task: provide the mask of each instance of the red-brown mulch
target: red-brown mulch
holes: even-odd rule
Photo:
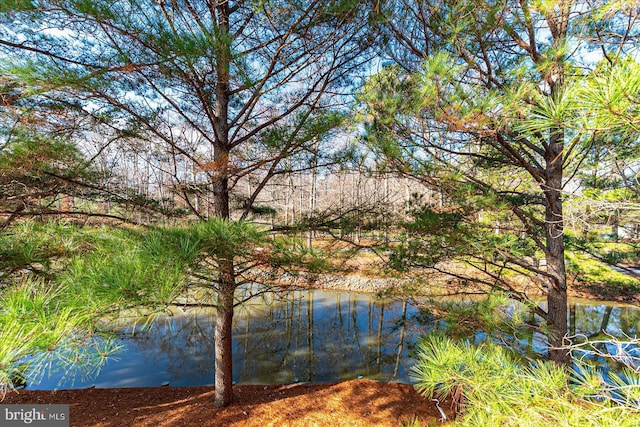
[[[279,385],[243,385],[234,387],[234,404],[225,408],[214,408],[213,403],[213,387],[172,387],[38,391],[23,390],[8,393],[2,403],[70,404],[70,426],[114,427],[143,426],[163,427],[168,426],[244,426],[266,427],[295,426],[304,427],[321,426],[326,427],[349,426],[398,426],[417,417],[423,426],[439,423],[440,414],[433,401],[418,395],[411,385],[394,383],[380,383],[365,379],[335,383]],[[443,402],[442,406],[450,416],[449,405]]]

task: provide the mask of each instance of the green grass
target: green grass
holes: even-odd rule
[[[597,289],[604,292],[614,294],[626,294],[640,292],[640,281],[632,276],[613,270],[610,266],[587,255],[573,252],[566,255],[567,269],[568,275],[577,282],[585,286]]]

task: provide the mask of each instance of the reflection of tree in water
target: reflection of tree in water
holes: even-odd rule
[[[145,363],[163,367],[171,376],[172,381],[179,380],[186,376],[199,380],[206,376],[207,383],[213,383],[213,373],[210,362],[214,351],[213,333],[214,329],[214,318],[213,314],[188,312],[183,315],[164,318],[153,323],[148,330],[129,341],[129,345],[138,349],[140,354],[144,355]]]
[[[620,316],[620,331],[629,336],[639,336],[640,318],[640,310],[634,308],[632,309],[630,308],[623,311]]]
[[[353,378],[359,375],[383,379],[391,379],[396,376],[406,380],[407,373],[403,362],[407,357],[406,342],[425,332],[425,328],[410,327],[408,319],[418,311],[409,304],[396,301],[384,301],[362,295],[305,291],[290,293],[285,299],[267,298],[264,304],[254,304],[236,314],[234,325],[234,380],[244,383],[261,383],[307,381],[326,381]],[[160,365],[166,357],[166,369],[174,381],[186,377],[214,378],[209,361],[213,352],[213,316],[204,314],[192,315],[166,318],[155,324],[144,334],[144,338],[131,340],[147,357],[144,363]]]
[[[624,340],[628,337],[637,337],[640,321],[640,310],[632,307],[625,307],[610,305],[595,305],[574,303],[569,306],[569,331],[571,335],[576,336],[575,340],[578,342],[582,339],[587,339],[591,341],[602,341],[594,346],[602,355],[616,355],[619,349],[615,344],[605,342],[610,338],[615,337]],[[596,356],[592,361],[599,365],[603,365],[610,369],[619,369],[621,365],[612,361],[609,357]],[[627,350],[636,351],[635,347],[628,347]]]
[[[579,304],[570,304],[569,329],[572,334],[582,334],[592,338],[602,337],[606,333],[617,337],[632,336],[637,335],[640,322],[640,311],[633,307],[626,307],[610,305],[601,305]]]
[[[438,327],[430,314],[417,310],[411,302],[380,300],[366,295],[333,293],[316,291],[289,292],[286,297],[266,296],[263,302],[251,304],[236,313],[234,325],[234,380],[241,383],[287,383],[299,381],[328,381],[353,378],[359,375],[384,380],[396,379],[407,380],[407,371],[412,345],[419,337]],[[169,372],[172,381],[184,379],[198,383],[212,383],[213,375],[210,361],[214,351],[213,338],[214,315],[201,312],[192,312],[182,316],[169,317],[154,324],[149,331],[129,341],[129,345],[138,347],[145,358],[144,363],[162,367]],[[633,308],[601,305],[571,304],[569,331],[594,337],[601,329],[616,336],[636,336],[640,322],[640,311]]]
[[[377,301],[367,296],[352,294],[332,294],[320,292],[303,292],[280,305],[272,304],[259,320],[255,315],[238,317],[236,325],[236,335],[243,344],[237,353],[243,356],[238,362],[238,382],[265,382],[322,381],[349,378],[359,375],[392,378],[393,364],[389,363],[387,354],[395,354],[401,332],[393,328],[402,303]],[[252,337],[261,336],[260,341],[249,337],[250,333]]]

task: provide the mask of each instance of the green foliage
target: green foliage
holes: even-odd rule
[[[534,242],[522,233],[513,232],[510,225],[503,231],[496,233],[491,223],[498,220],[509,223],[516,220],[500,210],[513,201],[508,202],[492,193],[476,192],[475,185],[459,185],[452,195],[457,200],[465,200],[460,202],[461,208],[436,208],[419,200],[411,201],[409,212],[410,220],[402,224],[405,232],[399,243],[391,248],[390,267],[399,270],[406,270],[412,266],[431,267],[442,261],[456,260],[466,262],[477,262],[486,261],[499,268],[510,263],[512,259],[539,256],[540,250]]]
[[[400,424],[401,427],[421,427],[424,425],[416,415],[415,415],[406,420],[401,421]]]
[[[508,294],[493,292],[476,300],[459,299],[432,300],[427,303],[426,308],[444,320],[446,326],[444,330],[439,330],[445,335],[454,339],[465,340],[481,331],[485,333],[486,340],[498,341],[519,347],[518,341],[526,338],[530,338],[535,326],[530,323],[533,307],[512,301]]]
[[[312,115],[306,114],[300,114],[293,118],[292,122],[279,125],[273,125],[266,128],[260,135],[261,142],[270,151],[289,149],[293,147],[308,147],[309,150],[314,150],[313,145],[317,145],[322,139],[329,139],[335,131],[345,124],[347,114],[334,110],[322,111]],[[315,153],[316,157],[322,153]]]
[[[66,224],[28,222],[22,223],[1,234],[0,256],[6,285],[0,290],[0,380],[2,389],[10,388],[27,368],[32,372],[44,374],[46,364],[56,360],[71,368],[83,367],[87,373],[99,367],[115,349],[106,341],[88,339],[98,330],[112,328],[112,323],[122,314],[136,315],[153,313],[185,296],[189,285],[194,284],[202,277],[206,277],[205,286],[215,287],[218,262],[225,259],[234,259],[240,269],[253,258],[256,245],[265,241],[265,234],[248,223],[213,219],[178,228],[135,230],[100,228],[80,228]],[[33,272],[41,272],[47,280],[26,279],[19,281],[23,274],[33,278]]]
[[[618,180],[613,183],[611,178],[608,182],[600,180],[594,183],[595,180],[589,180],[588,182],[584,182],[585,186],[592,187],[585,189],[584,196],[590,198],[596,201],[601,201],[613,203],[618,202],[622,202],[635,199],[637,200],[637,193],[629,188],[618,188],[624,184]]]
[[[82,170],[83,163],[82,158],[76,147],[65,139],[40,135],[28,129],[13,129],[11,137],[4,145],[0,155],[0,175],[6,179],[10,173],[15,180],[15,176],[21,175],[33,180],[47,179],[44,175],[48,173],[69,174],[75,178]]]
[[[73,265],[77,257],[92,252],[100,242],[106,239],[105,229],[83,229],[67,223],[26,221],[17,224],[0,234],[0,273],[2,280],[0,291],[0,378],[0,387],[4,390],[20,384],[22,374],[29,368],[31,380],[37,381],[38,374],[45,374],[46,368],[54,361],[68,372],[91,372],[97,370],[117,349],[110,340],[92,339],[102,332],[99,322],[101,316],[108,311],[111,301],[98,297],[84,298],[88,291],[82,283],[77,288],[65,280],[69,264]]]
[[[0,69],[7,76],[7,80],[22,89],[17,104],[23,106],[23,112],[36,112],[34,107],[44,105],[49,106],[51,111],[58,112],[68,109],[69,111],[78,110],[78,104],[53,97],[53,99],[37,98],[41,95],[53,90],[80,86],[91,87],[98,87],[105,84],[104,80],[100,78],[100,74],[93,73],[77,67],[70,67],[62,68],[47,62],[36,62],[30,57],[25,56],[12,60],[4,58],[0,61]]]
[[[151,256],[142,250],[142,239],[136,233],[115,231],[108,238],[97,241],[95,249],[74,259],[63,279],[67,283],[77,299],[81,300],[91,308],[96,300],[103,304],[106,300],[115,313],[130,307],[138,307],[152,308],[159,305],[163,308],[176,296],[184,279],[184,272],[175,267],[175,261],[169,264]]]
[[[87,244],[84,233],[73,225],[65,223],[43,223],[35,221],[24,221],[4,232],[0,233],[0,278],[7,280],[12,280],[24,273],[35,274],[40,274],[46,277],[50,277],[63,269],[69,259],[76,253],[85,249]]]
[[[231,221],[212,218],[214,219],[197,223],[194,227],[195,236],[200,242],[201,253],[220,259],[236,259],[240,260],[249,258],[253,252],[255,247],[266,241],[266,234],[253,224],[243,221]],[[189,231],[188,227],[185,231]]]
[[[598,250],[599,259],[602,259],[606,264],[613,265],[621,264],[625,263],[630,264],[640,264],[640,246],[636,243],[604,243]]]
[[[5,0],[0,3],[0,13],[6,13],[33,10],[35,9],[35,5],[33,0]]]
[[[368,146],[380,153],[382,161],[388,161],[393,165],[396,161],[404,158],[403,148],[394,134],[401,122],[397,119],[414,110],[415,101],[413,97],[415,93],[415,82],[408,78],[404,79],[400,66],[386,66],[379,73],[368,78],[363,88],[357,95],[358,102],[362,105],[359,120],[365,123],[365,140]]]
[[[485,248],[485,257],[495,262],[509,262],[508,258],[504,255],[506,254],[510,257],[521,258],[530,257],[534,257],[540,253],[539,248],[529,239],[520,235],[506,234],[484,233],[479,243]]]
[[[257,215],[268,215],[273,216],[277,213],[276,209],[270,206],[267,206],[255,205],[251,207],[251,212]]]
[[[595,259],[609,265],[630,264],[636,264],[640,263],[640,245],[636,242],[631,242],[611,241],[598,236],[597,233],[592,232],[581,235],[569,234],[567,237],[567,246],[571,249],[577,252],[589,255]]]
[[[595,143],[616,150],[621,154],[628,144],[637,145],[640,128],[640,64],[630,56],[611,62],[603,59],[594,70],[587,74],[577,73],[567,78],[562,91],[549,96],[537,91],[528,91],[528,97],[532,107],[527,111],[522,111],[526,118],[519,119],[516,129],[524,135],[531,136],[537,133],[543,133],[553,128],[562,129],[574,138],[572,144],[579,142],[587,146]]]
[[[210,219],[181,227],[173,228],[155,228],[142,232],[115,230],[95,241],[95,250],[75,258],[65,279],[84,302],[91,307],[93,300],[110,302],[116,312],[126,309],[160,310],[184,296],[191,285],[215,288],[220,264],[224,260],[233,260],[236,265],[244,268],[254,255],[254,248],[264,240],[265,234],[247,222]]]
[[[55,210],[56,201],[61,195],[78,197],[84,199],[95,199],[100,193],[96,184],[104,176],[85,160],[75,144],[64,135],[60,135],[50,129],[40,129],[35,126],[29,128],[21,126],[6,128],[0,127],[0,140],[3,140],[0,156],[0,208],[6,213],[18,212],[25,215],[32,215]],[[49,118],[52,122],[57,119]]]
[[[54,361],[59,362],[64,370],[70,371],[83,364],[90,369],[97,369],[118,349],[107,340],[99,344],[89,338],[97,332],[96,327],[97,316],[105,307],[94,302],[92,309],[84,305],[84,301],[74,298],[69,288],[39,279],[27,279],[18,284],[6,287],[0,292],[0,393],[19,385],[27,369],[37,373]]]
[[[423,203],[420,197],[417,196],[409,202],[409,220],[401,224],[404,232],[398,245],[394,245],[389,259],[389,266],[399,271],[406,271],[413,266],[432,267],[438,262],[451,259],[459,255],[468,245],[471,240],[472,233],[469,229],[466,220],[466,213],[461,210],[447,211],[438,210],[428,204]]]
[[[420,209],[413,212],[414,221],[406,225],[407,231],[411,233],[429,234],[433,234],[443,229],[452,230],[458,228],[465,215],[459,212],[437,212],[427,206],[425,206]]]
[[[640,63],[630,56],[617,61],[612,64],[604,60],[599,64],[598,68],[585,79],[581,80],[575,89],[575,97],[582,111],[581,120],[578,124],[598,132],[609,132],[614,134],[625,133],[628,141],[637,140],[640,130]]]
[[[566,369],[551,362],[538,362],[534,365],[524,365],[501,345],[483,343],[477,346],[465,345],[444,337],[428,337],[418,345],[417,364],[411,369],[416,388],[421,394],[441,400],[452,397],[459,413],[454,425],[469,426],[534,426],[553,425],[576,426],[636,426],[640,421],[640,409],[637,398],[639,376],[637,372],[624,372],[626,376],[615,379],[611,385],[605,385],[601,380],[596,384],[595,378],[577,375],[571,376]],[[610,396],[620,392],[617,399],[596,399],[595,396]]]

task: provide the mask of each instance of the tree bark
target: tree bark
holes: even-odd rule
[[[546,157],[546,179],[544,192],[546,200],[545,222],[547,270],[553,277],[548,281],[547,300],[548,304],[547,315],[547,321],[550,327],[549,342],[549,360],[562,364],[568,364],[570,360],[567,350],[562,348],[567,331],[567,318],[568,314],[566,272],[564,253],[565,253],[562,194],[564,134],[557,129],[550,139]]]
[[[216,144],[214,151],[214,162],[216,168],[211,179],[212,183],[214,215],[219,218],[226,219],[230,218],[228,169],[229,157],[229,150],[226,144]]]
[[[233,372],[232,367],[232,329],[234,309],[234,301],[235,281],[233,260],[222,260],[220,263],[220,271],[219,288],[217,293],[218,303],[216,314],[214,338],[215,346],[215,388],[214,407],[221,407],[227,406],[232,403],[233,398],[232,381]]]

